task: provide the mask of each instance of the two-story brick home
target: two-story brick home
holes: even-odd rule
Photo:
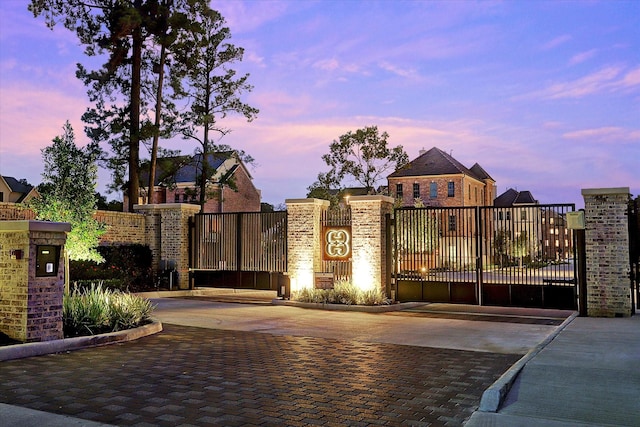
[[[419,156],[404,167],[394,172],[387,177],[389,195],[395,198],[400,202],[401,206],[414,206],[418,198],[424,206],[439,207],[492,206],[496,191],[495,181],[477,162],[469,169],[450,155],[436,147],[427,151],[421,150]]]
[[[209,154],[207,160],[212,174],[208,181],[207,188],[207,200],[203,209],[203,213],[240,212],[259,212],[261,208],[261,192],[254,186],[250,172],[235,151],[226,151]],[[201,170],[202,155],[195,155],[159,159],[156,174],[155,182],[150,203],[160,204],[165,203],[182,203],[199,204],[199,199],[196,178]],[[145,203],[147,194],[148,166],[146,172],[143,167],[141,171],[140,203]],[[125,193],[125,208],[127,206]]]

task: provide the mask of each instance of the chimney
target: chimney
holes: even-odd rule
[[[426,150],[424,148],[423,146],[423,148],[419,150],[419,155],[421,156],[426,153]]]

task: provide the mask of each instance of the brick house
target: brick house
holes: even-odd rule
[[[0,175],[0,202],[11,203],[24,203],[35,197],[38,197],[38,193],[35,187],[32,186],[20,181],[13,177],[5,176]]]
[[[387,177],[389,195],[399,201],[401,206],[414,206],[416,199],[420,199],[425,206],[438,207],[491,206],[496,193],[495,181],[477,162],[469,169],[450,155],[436,147],[427,151],[421,150],[419,156],[404,167],[394,172]]]
[[[234,150],[209,154],[207,158],[212,174],[207,185],[208,196],[202,212],[206,213],[237,212],[259,212],[261,208],[261,192],[253,184],[252,177],[247,168]],[[199,204],[199,199],[196,177],[201,169],[202,155],[195,155],[159,159],[156,174],[151,203],[157,204],[168,203],[182,203]],[[148,164],[147,169],[141,168],[140,204],[147,201]],[[125,194],[124,208],[127,208],[127,195]]]
[[[541,207],[530,191],[518,191],[510,188],[496,198],[494,202],[496,208],[493,212],[495,229],[499,233],[506,233],[512,241],[520,241],[522,246],[522,255],[530,260],[544,260],[558,261],[569,258],[573,252],[573,239],[567,224],[565,216],[549,208]]]

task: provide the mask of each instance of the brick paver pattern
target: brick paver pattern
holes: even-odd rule
[[[478,406],[482,392],[521,356],[304,337],[278,336],[265,333],[215,330],[165,324],[162,333],[128,343],[0,363],[0,402],[117,425],[154,426],[202,425],[225,426],[363,426],[375,425],[398,426],[460,426]]]

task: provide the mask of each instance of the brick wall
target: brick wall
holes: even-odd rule
[[[21,205],[13,203],[4,202],[0,202],[0,221],[7,220],[30,220],[35,219],[35,214],[32,210],[21,207]]]
[[[147,244],[145,234],[145,218],[142,214],[110,211],[96,211],[94,217],[97,221],[107,224],[107,230],[100,240],[100,245],[111,246],[126,244]]]
[[[103,211],[99,210],[95,213],[94,218],[107,225],[107,232],[100,238],[100,245],[110,246],[124,244],[146,244],[145,235],[145,218],[141,214],[110,211]],[[9,220],[31,220],[35,219],[35,214],[32,210],[24,208],[17,204],[11,203],[0,203],[0,221]]]
[[[585,203],[585,225],[587,300],[587,316],[602,317],[615,317],[631,315],[631,304],[629,270],[629,242],[627,209],[630,198],[629,188],[611,188],[607,189],[583,189],[582,193]]]

